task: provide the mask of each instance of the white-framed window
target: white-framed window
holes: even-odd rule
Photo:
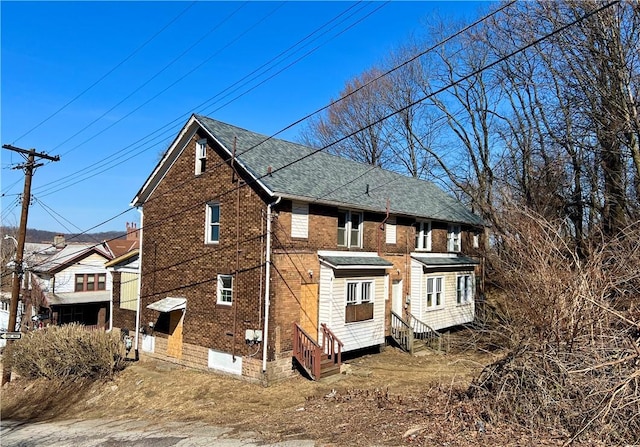
[[[431,221],[418,221],[414,224],[415,230],[415,248],[418,250],[422,250],[431,251]]]
[[[338,246],[353,247],[362,247],[362,225],[363,221],[362,217],[362,213],[351,211],[344,211],[340,210],[338,213]]]
[[[449,252],[461,252],[461,230],[459,225],[450,224],[448,227],[448,235],[447,242],[448,240],[447,248]]]
[[[443,277],[427,277],[426,288],[426,305],[427,309],[430,309],[442,307],[444,304],[444,291],[443,289],[444,281]]]
[[[195,172],[196,176],[202,174],[206,169],[207,147],[207,139],[201,139],[196,142]]]
[[[346,286],[346,300],[347,304],[359,304],[368,303],[373,301],[373,297],[372,293],[373,287],[373,281],[369,280],[365,281],[347,281]]]
[[[217,275],[217,304],[231,305],[233,301],[233,275]]]
[[[206,225],[205,242],[208,244],[212,244],[219,243],[220,237],[220,203],[208,203],[206,210]]]
[[[473,248],[475,249],[479,248],[480,243],[479,241],[480,237],[479,233],[474,233],[473,238]]]
[[[465,274],[457,276],[456,287],[456,301],[458,305],[467,304],[472,301],[473,295],[473,276],[469,274]]]

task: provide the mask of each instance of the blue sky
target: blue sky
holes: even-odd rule
[[[418,34],[434,15],[473,19],[481,4],[473,2],[216,2],[212,1],[74,2],[0,2],[1,25],[1,112],[0,143],[60,156],[60,162],[47,162],[35,172],[32,189],[33,199],[28,222],[30,228],[68,233],[125,230],[125,222],[138,222],[139,214],[128,205],[191,113],[198,113],[270,136],[330,102],[350,79],[383,59],[389,51],[413,34]],[[1,151],[2,225],[18,225],[20,217],[19,197],[23,187],[23,171],[12,168],[24,161],[21,156],[5,149]],[[301,129],[299,125],[278,136],[295,141]]]

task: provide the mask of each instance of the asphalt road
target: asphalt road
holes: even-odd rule
[[[147,447],[213,447],[312,447],[316,444],[312,441],[294,439],[272,444],[263,444],[255,432],[239,432],[229,428],[213,426],[198,422],[185,422],[157,423],[146,421],[97,419],[92,420],[74,420],[46,422],[24,422],[8,420],[2,420],[0,424],[0,446],[5,447],[71,447],[113,447],[124,446]]]

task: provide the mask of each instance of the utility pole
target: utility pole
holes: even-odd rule
[[[10,302],[8,330],[12,332],[15,331],[20,288],[22,281],[24,248],[26,236],[27,222],[29,208],[31,197],[31,186],[33,174],[35,168],[42,166],[42,163],[36,163],[36,157],[52,161],[59,161],[59,156],[50,156],[44,153],[39,153],[34,149],[27,150],[15,147],[11,145],[2,145],[3,148],[19,153],[24,156],[26,155],[26,163],[18,166],[14,169],[24,169],[25,176],[20,224],[15,258],[14,271],[12,275],[12,293]],[[3,366],[2,385],[11,381],[11,366],[5,362]],[[5,349],[5,354],[8,359],[11,354],[12,339],[7,339],[7,343]]]

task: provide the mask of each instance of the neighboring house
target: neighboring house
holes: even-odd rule
[[[56,325],[65,324],[73,322],[105,329],[108,326],[111,280],[104,266],[105,262],[111,259],[112,255],[103,244],[65,243],[61,236],[57,236],[57,240],[52,246],[54,250],[48,257],[29,267],[31,291],[31,302],[49,309],[50,323]]]
[[[139,282],[139,249],[135,248],[109,261],[104,265],[112,278],[111,317],[110,321],[117,321],[120,328],[132,331],[136,328],[135,320],[138,300]]]
[[[267,382],[292,375],[292,357],[314,378],[339,368],[340,352],[383,345],[392,334],[400,344],[408,332],[424,333],[470,322],[474,320],[483,221],[433,184],[341,158],[297,144],[270,138],[202,116],[192,115],[131,203],[142,208],[141,303],[142,351],[189,366],[212,369]],[[114,314],[114,327],[132,326],[131,319],[121,320]]]

